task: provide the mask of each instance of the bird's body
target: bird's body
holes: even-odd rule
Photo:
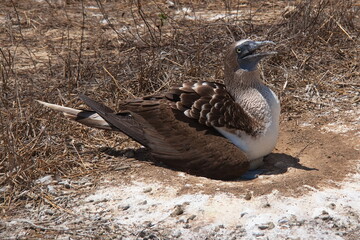
[[[220,128],[216,128],[220,133],[228,139],[235,145],[244,151],[250,162],[250,170],[255,169],[261,165],[262,161],[262,157],[267,155],[272,152],[276,144],[278,136],[279,130],[280,103],[275,93],[270,89],[265,86],[263,87],[267,89],[262,89],[262,94],[259,92],[253,94],[257,96],[257,100],[252,102],[250,105],[254,112],[256,112],[261,109],[263,110],[262,115],[266,116],[264,120],[264,129],[259,135],[255,137],[251,135],[245,133],[241,130],[237,130],[234,132],[228,129]],[[264,105],[260,107],[258,104],[261,102],[260,99]],[[250,109],[249,112],[253,112]]]
[[[255,52],[260,46],[271,42],[259,42],[248,40],[243,40],[230,45],[225,57],[225,85],[208,81],[189,82],[173,87],[163,94],[125,101],[120,104],[118,113],[103,105],[84,96],[79,97],[94,111],[78,110],[42,102],[46,106],[62,112],[69,118],[89,126],[109,130],[121,131],[139,143],[150,149],[153,157],[177,169],[212,178],[223,179],[229,179],[237,177],[249,169],[254,169],[260,165],[263,157],[271,152],[275,146],[278,137],[280,106],[278,99],[272,90],[262,83],[256,65],[263,57],[274,53],[272,52],[259,53]]]

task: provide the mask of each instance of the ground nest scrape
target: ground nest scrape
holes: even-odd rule
[[[338,187],[340,182],[356,172],[356,168],[359,158],[358,156],[359,152],[352,147],[349,139],[330,133],[324,134],[321,130],[301,128],[295,123],[291,121],[283,123],[280,135],[280,139],[274,152],[265,158],[264,172],[256,179],[249,181],[240,180],[228,181],[223,181],[215,180],[183,174],[162,166],[157,166],[148,162],[142,163],[140,168],[130,169],[126,173],[119,175],[115,172],[114,181],[115,185],[125,180],[126,184],[132,181],[141,181],[150,183],[155,182],[161,183],[165,186],[171,186],[177,188],[180,194],[194,194],[199,192],[212,195],[221,192],[230,193],[236,195],[241,195],[251,192],[252,195],[257,196],[270,193],[275,190],[280,192],[285,196],[301,196],[316,188],[320,189],[326,187]],[[140,151],[138,158],[144,153]]]

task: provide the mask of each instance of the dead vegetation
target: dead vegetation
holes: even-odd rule
[[[294,118],[310,110],[317,114],[329,107],[345,110],[359,107],[359,73],[360,33],[359,4],[349,0],[301,1],[294,5],[287,6],[281,1],[256,2],[246,1],[177,1],[173,3],[162,1],[72,1],[39,1],[11,0],[0,3],[0,154],[0,203],[4,212],[23,200],[42,199],[46,198],[34,188],[33,180],[48,174],[78,176],[101,172],[118,165],[115,161],[104,161],[107,157],[98,149],[105,146],[121,149],[133,145],[120,135],[87,129],[69,122],[35,103],[35,99],[72,106],[81,106],[76,94],[85,93],[113,107],[122,99],[159,92],[177,82],[202,79],[213,81],[222,81],[222,56],[224,47],[233,41],[244,38],[267,39],[277,42],[278,55],[264,62],[261,66],[265,81],[281,96],[283,116]],[[224,14],[215,17],[208,13]],[[31,198],[28,192],[34,192]]]

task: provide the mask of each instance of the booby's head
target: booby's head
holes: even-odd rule
[[[234,72],[240,69],[246,71],[253,71],[257,69],[257,65],[261,59],[267,56],[272,55],[277,53],[273,51],[267,52],[260,52],[258,51],[262,46],[270,44],[276,44],[271,41],[254,41],[247,39],[241,41],[236,42],[230,46],[225,57],[225,67],[229,70]]]

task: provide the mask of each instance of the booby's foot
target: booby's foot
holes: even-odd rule
[[[250,161],[250,164],[249,169],[251,170],[255,170],[260,167],[264,165],[263,158],[264,157],[261,157]]]
[[[260,174],[264,172],[264,170],[260,169],[256,169],[254,170],[250,170],[244,173],[240,178],[242,180],[252,180],[257,178]]]

